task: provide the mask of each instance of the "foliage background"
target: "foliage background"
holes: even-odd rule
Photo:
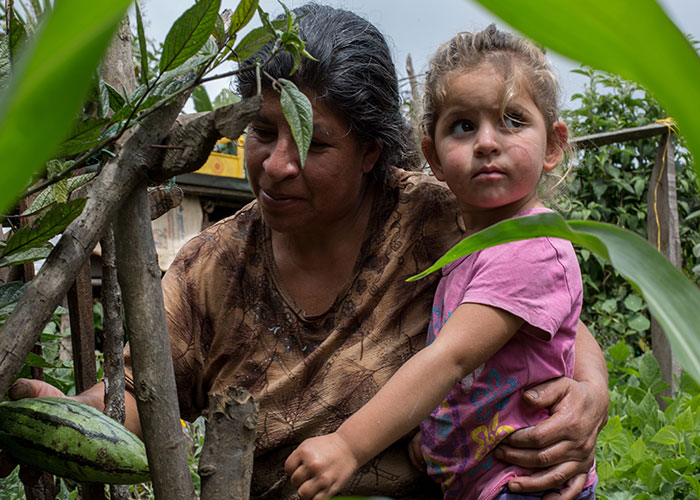
[[[654,371],[652,358],[647,354],[637,355],[647,350],[645,305],[634,290],[596,256],[582,251],[580,255],[586,274],[592,276],[586,283],[594,292],[590,306],[598,314],[590,319],[597,324],[598,318],[603,316],[601,339],[610,347],[606,353],[611,363],[612,419],[601,437],[600,458],[612,466],[601,469],[601,497],[619,498],[620,491],[634,491],[637,498],[695,498],[698,493],[695,461],[687,458],[697,452],[697,387],[685,380],[684,391],[664,413],[651,403],[660,386]],[[572,182],[572,220],[610,221],[643,233],[643,173],[649,166],[642,153],[657,149],[641,142],[637,145],[598,150],[593,160],[584,159]],[[606,125],[624,129],[623,123],[649,123],[647,118],[666,115],[648,97],[641,88],[606,75],[591,73],[590,92],[584,92],[580,99],[589,108],[586,115],[573,112],[569,117],[573,127],[580,127],[580,132],[605,130]],[[691,168],[680,168],[679,185],[684,189],[683,206],[684,255],[687,259],[685,274],[696,280],[694,273],[697,243],[695,176]],[[49,348],[43,360],[29,359],[28,363],[55,363]],[[687,153],[682,147],[679,152],[679,166],[690,166]],[[60,85],[49,86],[49,78],[42,83],[50,90],[64,90]],[[103,40],[110,29],[96,34],[96,39]],[[44,342],[58,339],[47,337],[55,333],[45,332]],[[59,68],[58,77],[65,79],[68,75]],[[107,105],[114,105],[107,95]],[[85,17],[76,16],[81,24]],[[605,91],[597,93],[601,85]],[[107,17],[116,17],[112,11]]]

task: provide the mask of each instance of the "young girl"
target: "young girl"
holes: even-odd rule
[[[556,377],[572,376],[574,363],[574,340],[582,297],[581,277],[574,251],[568,240],[540,238],[505,244],[474,253],[443,268],[434,303],[427,347],[411,358],[369,402],[334,433],[304,441],[287,460],[286,469],[301,498],[319,500],[337,494],[358,467],[420,424],[421,450],[430,475],[442,485],[445,499],[491,500],[540,498],[543,494],[515,495],[506,487],[511,478],[535,472],[497,460],[492,453],[501,440],[517,429],[531,426],[548,416],[522,404],[522,394],[529,387]],[[537,195],[539,180],[562,160],[568,136],[566,124],[557,120],[558,86],[543,53],[528,42],[490,27],[478,34],[461,33],[442,47],[432,59],[426,83],[423,151],[436,177],[446,183],[458,199],[468,235],[508,218],[546,212]],[[579,499],[594,499],[595,472],[592,468]]]

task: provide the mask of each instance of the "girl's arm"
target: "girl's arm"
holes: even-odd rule
[[[335,433],[306,440],[288,458],[284,467],[303,500],[328,498],[338,492],[358,467],[412,430],[440,404],[455,384],[498,351],[512,336],[522,324],[523,320],[503,310],[487,306],[468,303],[458,307],[445,324],[434,342],[414,356],[397,371],[387,383],[367,404],[340,426]]]

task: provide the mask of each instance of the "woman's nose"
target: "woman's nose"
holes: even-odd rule
[[[274,181],[280,181],[286,178],[296,176],[300,171],[298,149],[291,135],[280,134],[275,142],[270,155],[263,161],[263,167],[268,177]]]
[[[500,144],[497,135],[497,130],[492,125],[481,125],[477,131],[476,140],[474,147],[474,154],[479,156],[492,154],[500,151]]]

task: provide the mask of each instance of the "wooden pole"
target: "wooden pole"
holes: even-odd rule
[[[667,131],[661,138],[660,144],[652,174],[647,198],[648,202],[647,220],[648,230],[648,241],[676,267],[681,270],[681,255],[676,185],[676,171],[674,157],[673,134]],[[671,397],[678,387],[674,378],[680,376],[681,367],[671,350],[670,343],[657,321],[652,316],[651,325],[653,353],[659,364],[663,380],[669,384],[669,388],[662,392],[659,396]],[[665,408],[665,403],[659,398],[660,403]]]

